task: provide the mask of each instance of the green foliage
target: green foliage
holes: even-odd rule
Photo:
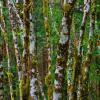
[[[52,84],[53,84],[55,77],[55,72],[57,53],[58,52],[57,47],[59,42],[61,27],[60,27],[63,14],[62,10],[69,11],[69,10],[71,7],[69,4],[65,5],[63,9],[61,9],[60,4],[60,0],[54,0],[55,3],[53,4],[52,9],[52,14],[51,16],[50,8],[46,9],[45,12],[48,12],[48,17],[50,28],[49,44],[52,48],[51,55],[51,66],[49,70],[50,72],[51,70],[51,74],[46,76],[45,79],[45,83],[47,84],[43,86],[43,89],[45,93],[45,94],[47,98],[47,90],[49,89],[46,87]],[[37,69],[42,73],[40,77],[44,84],[44,78],[41,77],[47,73],[41,72],[42,67],[44,69],[43,63],[45,56],[43,59],[43,51],[46,46],[46,36],[44,24],[43,11],[43,4],[42,0],[34,0],[34,8],[32,14],[32,21],[34,25],[35,34],[36,38],[36,50],[37,58],[33,60],[33,64],[38,66]],[[7,56],[3,58],[4,77],[6,81],[7,80],[8,82],[7,75],[12,78],[14,93],[16,96],[16,100],[19,100],[19,95],[18,90],[19,92],[18,85],[19,85],[18,76],[16,65],[16,61],[15,58],[13,41],[12,34],[11,30],[12,31],[10,22],[9,17],[9,12],[7,7],[4,7],[3,9],[3,13],[6,19],[5,20],[8,40],[10,56],[10,62],[11,66],[10,73],[8,71],[7,64],[7,60],[8,60]],[[95,83],[95,81],[100,81],[100,76],[99,72],[100,68],[100,58],[98,57],[100,54],[100,50],[96,47],[97,35],[100,37],[100,0],[97,0],[96,9],[97,16],[96,21],[97,19],[96,25],[97,29],[94,30],[95,34],[93,40],[94,46],[94,50],[92,54],[93,58],[92,57],[92,62],[90,66],[89,75],[89,81],[93,83]],[[75,9],[73,15],[75,23],[74,24],[76,25],[73,25],[70,27],[74,29],[72,30],[71,31],[71,40],[74,41],[75,39],[75,34],[74,32],[78,33],[78,38],[79,36],[80,28],[82,20],[83,14],[83,6],[84,8],[83,0],[78,0],[75,6],[77,5],[79,7],[77,11],[75,7]],[[89,39],[90,20],[90,15],[89,13],[87,20],[86,26],[85,29],[85,33],[83,43],[82,45],[83,49],[83,55],[84,55],[82,59],[85,60],[88,49]],[[18,46],[20,49],[20,53],[22,57],[23,49],[21,37],[23,33],[19,26],[16,33],[17,34],[18,40]],[[7,100],[9,95],[8,91],[9,91],[9,85],[8,83],[4,86],[5,96],[5,100]],[[22,3],[20,4],[16,4],[16,6],[20,11],[20,15],[23,20],[23,11],[22,13],[23,8],[23,4]],[[4,38],[0,28],[0,47],[1,49],[3,42],[4,44]],[[66,83],[65,86],[63,86],[64,91],[66,91],[66,85],[67,87]],[[93,93],[94,100],[95,100],[96,96],[96,95],[97,94]],[[81,11],[79,10],[80,6],[82,10]],[[66,78],[65,82],[65,84],[67,80]],[[92,8],[91,13],[93,10]],[[16,1],[14,0],[13,0],[14,2]],[[64,76],[67,77],[67,75]],[[77,48],[76,46],[75,48]],[[76,63],[75,61],[74,63]],[[8,94],[6,94],[7,92]],[[74,45],[74,42],[73,43]],[[46,66],[46,63],[45,64]]]

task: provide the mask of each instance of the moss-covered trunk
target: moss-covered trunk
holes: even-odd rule
[[[23,59],[23,100],[29,100],[29,96],[30,98],[29,94],[30,96],[30,76],[29,78],[30,74],[29,76],[30,66],[30,57],[29,53],[30,55],[29,51],[30,39],[29,41],[30,29],[30,10],[31,4],[30,0],[24,0],[24,3],[23,8],[24,6],[23,11],[23,16],[24,28],[25,32],[24,35],[25,33],[24,38],[24,44]]]
[[[11,25],[12,29],[13,39],[14,44],[15,54],[17,65],[16,66],[18,71],[19,85],[19,94],[20,100],[22,100],[22,67],[21,60],[21,56],[19,51],[18,42],[17,37],[18,39],[17,34],[17,30],[18,32],[17,28],[18,29],[16,21],[17,17],[16,15],[17,15],[15,11],[13,5],[14,7],[13,3],[10,3],[9,1],[9,7],[8,5],[9,9],[9,13]]]
[[[44,18],[44,22],[46,37],[45,35],[46,39],[46,55],[47,53],[46,57],[48,70],[47,69],[47,74],[45,78],[45,84],[47,85],[48,89],[47,93],[48,95],[48,100],[52,100],[52,95],[53,89],[51,79],[51,70],[50,72],[51,66],[51,51],[50,38],[50,31],[49,18],[48,19],[49,15],[49,0],[43,0],[43,10]]]
[[[2,55],[3,52],[0,50],[0,84],[2,84],[0,85],[0,100],[4,100],[4,72],[3,72],[2,60],[3,60],[3,56]],[[1,48],[0,48],[1,49]]]
[[[81,25],[80,30],[79,42],[78,47],[78,51],[77,51],[74,63],[75,63],[74,66],[74,72],[75,70],[74,76],[74,80],[75,84],[74,82],[75,86],[74,89],[76,93],[75,94],[75,98],[77,98],[77,100],[81,100],[82,98],[82,81],[81,80],[82,76],[81,71],[82,63],[82,59],[83,55],[82,54],[83,46],[83,42],[85,30],[86,23],[88,15],[90,8],[90,0],[84,0],[84,11]]]
[[[58,51],[59,49],[57,56],[56,67],[55,74],[54,87],[53,100],[62,100],[66,97],[67,93],[66,88],[64,91],[65,85],[65,70],[67,66],[66,65],[68,58],[68,50],[69,46],[70,34],[71,26],[72,16],[72,12],[75,2],[75,0],[72,1],[68,0],[69,1],[64,0],[63,3],[63,16],[61,26],[60,38],[58,46]]]
[[[11,72],[10,58],[10,56],[8,44],[8,34],[7,36],[8,32],[7,27],[5,23],[5,20],[6,18],[3,12],[3,9],[1,9],[2,20],[1,21],[1,28],[4,38],[4,39],[6,43],[5,42],[6,48],[6,50],[7,54],[6,52],[7,57],[7,61],[8,73],[7,71],[9,85],[10,89],[10,94],[11,100],[14,100],[13,90],[12,83],[12,76],[13,76]],[[1,1],[2,6],[3,7],[1,8],[6,7],[7,4],[4,4],[8,2],[2,1]]]
[[[94,47],[93,49],[94,45],[94,34],[95,30],[94,32],[95,26],[95,18],[96,6],[95,2],[96,4],[96,0],[92,0],[91,2],[91,6],[90,19],[90,26],[89,37],[88,50],[85,61],[83,61],[82,72],[82,90],[83,100],[86,99],[86,100],[89,99],[88,96],[84,96],[88,94],[89,94],[89,90],[88,85],[89,87],[89,81],[88,83],[89,79],[89,71],[91,64],[91,63],[93,56],[92,57],[93,53]]]

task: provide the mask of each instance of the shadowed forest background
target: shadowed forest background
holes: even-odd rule
[[[0,0],[0,100],[100,100],[100,0]]]

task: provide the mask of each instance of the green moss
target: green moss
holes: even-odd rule
[[[50,85],[48,88],[48,100],[52,100],[53,96],[52,98],[53,90],[53,85]]]
[[[65,4],[63,7],[64,12],[66,12],[66,13],[70,11],[72,7],[70,4]]]
[[[14,75],[10,72],[7,72],[8,79],[9,77],[11,79],[13,76]]]
[[[45,78],[45,83],[48,87],[52,82],[52,75],[51,74],[47,74]]]

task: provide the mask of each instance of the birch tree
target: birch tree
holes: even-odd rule
[[[81,99],[82,95],[81,91],[82,89],[82,88],[81,84],[82,86],[81,79],[82,78],[81,71],[82,57],[82,51],[83,45],[82,47],[83,43],[83,39],[85,31],[85,27],[86,23],[90,8],[90,0],[84,0],[84,6],[85,4],[84,8],[84,12],[81,25],[80,30],[79,42],[78,47],[78,55],[76,67],[75,78],[76,83],[75,84],[77,89],[76,90],[77,94],[77,98],[78,100]]]
[[[93,57],[92,54],[93,56],[94,45],[93,41],[94,37],[95,32],[94,34],[95,30],[94,32],[95,26],[95,19],[96,5],[95,6],[96,0],[92,0],[91,2],[91,6],[90,19],[90,24],[89,37],[88,50],[85,61],[83,61],[83,68],[82,73],[83,77],[82,84],[83,85],[82,88],[83,92],[82,93],[83,96],[89,93],[88,90],[88,89],[89,81],[88,83],[89,77],[89,71],[91,64],[91,62]],[[88,96],[84,96],[86,97],[82,99],[88,99]]]
[[[49,15],[48,16],[49,12],[49,0],[43,0],[43,7],[44,21],[45,30],[46,38],[46,45],[47,59],[47,64],[48,70],[47,74],[45,78],[45,82],[48,88],[47,95],[48,93],[48,100],[52,100],[52,96],[53,88],[52,82],[51,71],[50,72],[51,66],[51,51],[50,38],[49,40],[50,35],[50,31],[49,18],[48,19]]]
[[[59,100],[64,99],[65,94],[64,92],[64,88],[63,88],[65,80],[64,80],[66,65],[68,58],[68,50],[69,46],[70,32],[71,25],[72,11],[74,6],[75,0],[64,0],[63,3],[63,16],[61,26],[60,38],[58,48],[59,52],[58,50],[57,58],[56,67],[55,74],[54,87],[53,100]]]
[[[3,69],[4,71],[2,63],[3,58],[2,55],[2,51],[0,54],[0,100],[3,100],[4,98],[4,74]]]
[[[30,92],[29,94],[30,90],[30,80],[29,75],[30,65],[29,61],[30,63],[30,58],[29,53],[30,55],[29,48],[30,42],[29,38],[30,34],[30,10],[31,4],[30,0],[24,0],[24,2],[23,7],[24,5],[23,12],[23,19],[25,32],[24,35],[25,33],[24,40],[24,48],[23,63],[23,84],[24,82],[23,87],[23,93],[24,91],[23,98],[24,100],[28,100],[29,98],[29,96]]]
[[[34,28],[33,19],[32,20],[33,16],[33,10],[32,6],[34,6],[32,1],[31,0],[32,7],[31,5],[30,16],[30,20],[29,18],[30,22],[30,37],[29,35],[30,43],[29,47],[30,53],[30,64],[31,70],[30,68],[31,74],[30,78],[31,76],[30,83],[30,92],[31,100],[38,100],[39,98],[39,85],[38,87],[39,83],[38,85],[37,71],[37,67],[36,69],[37,65],[37,63],[35,57],[36,59],[35,55],[36,57],[35,52],[35,45],[36,41]]]
[[[6,28],[5,19],[4,21],[5,17],[3,13],[3,10],[1,8],[1,14],[3,17],[1,25],[1,29],[3,33],[5,41],[6,41],[6,45],[7,55],[7,61],[8,67],[7,65],[8,69],[8,73],[7,71],[8,79],[9,83],[10,91],[11,100],[14,100],[13,90],[12,85],[12,78],[13,74],[11,72],[10,57],[9,49],[8,42],[8,37]],[[6,2],[1,1],[2,7],[4,7],[2,6],[7,4],[3,4]]]
[[[4,74],[3,71],[2,61],[3,59],[2,54],[2,50],[0,50],[0,99],[3,100],[4,98],[4,91],[3,87],[4,89],[3,84],[4,84],[3,79],[4,78],[3,75]],[[2,13],[2,11],[1,13],[2,9],[2,1],[0,1],[0,17]],[[0,29],[1,27],[1,18],[0,20]],[[0,49],[1,49],[1,48],[0,47]]]
[[[8,2],[8,6],[9,4],[8,9],[9,7],[9,12],[10,20],[12,28],[13,39],[14,43],[15,54],[17,65],[16,64],[18,72],[19,84],[19,88],[20,100],[22,100],[22,69],[21,56],[19,51],[18,42],[17,37],[18,39],[17,34],[18,29],[17,31],[17,25],[16,21],[18,18],[16,14],[16,11],[15,13],[13,9],[14,9],[13,5],[14,7],[13,2],[9,1]]]

